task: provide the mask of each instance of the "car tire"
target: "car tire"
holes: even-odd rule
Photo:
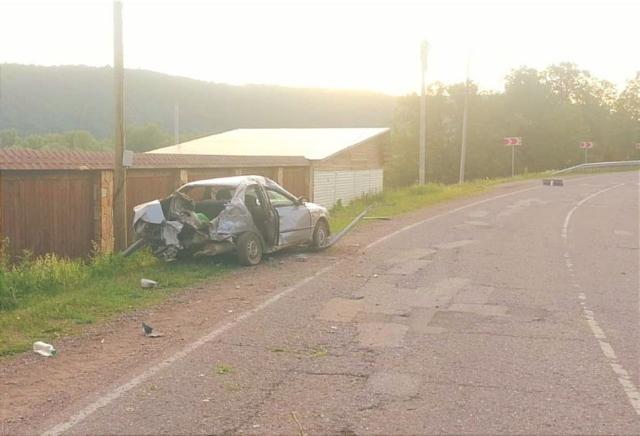
[[[325,249],[329,241],[329,234],[330,236],[329,228],[327,223],[324,219],[320,219],[316,224],[315,229],[314,227],[313,237],[311,245],[312,249],[317,250]]]
[[[240,264],[247,266],[257,265],[261,260],[263,252],[262,242],[258,235],[252,232],[246,232],[239,237],[237,243],[237,254]]]

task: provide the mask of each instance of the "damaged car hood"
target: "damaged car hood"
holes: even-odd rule
[[[160,224],[164,222],[165,218],[160,201],[158,200],[154,200],[149,202],[138,205],[134,207],[134,212],[133,225],[140,220],[153,224]]]

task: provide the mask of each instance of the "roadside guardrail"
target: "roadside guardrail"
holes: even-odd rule
[[[585,163],[577,165],[556,171],[550,174],[554,175],[563,174],[573,171],[581,170],[586,169],[595,169],[613,167],[611,168],[624,167],[629,167],[640,166],[640,160],[633,160],[631,161],[621,161],[605,162]]]

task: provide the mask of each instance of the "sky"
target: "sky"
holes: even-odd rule
[[[202,0],[123,0],[125,63],[126,68],[146,69],[208,81],[233,84],[271,84],[300,87],[341,88],[377,91],[397,95],[418,91],[420,82],[420,42],[427,39],[430,46],[426,81],[452,83],[464,81],[468,59],[471,77],[483,90],[503,90],[504,78],[511,69],[526,65],[540,69],[554,63],[569,61],[621,87],[640,70],[640,0],[520,0],[502,1],[304,0]],[[97,66],[112,65],[112,2],[103,0],[64,1],[0,0],[0,62],[48,65],[77,64]]]

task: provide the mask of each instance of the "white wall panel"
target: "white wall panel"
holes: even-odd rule
[[[383,186],[383,169],[372,169],[370,170],[357,170],[353,171],[343,170],[336,171],[320,170],[314,170],[314,202],[318,203],[327,207],[333,207],[339,199],[344,206],[350,202],[367,194],[374,194],[382,192]]]

